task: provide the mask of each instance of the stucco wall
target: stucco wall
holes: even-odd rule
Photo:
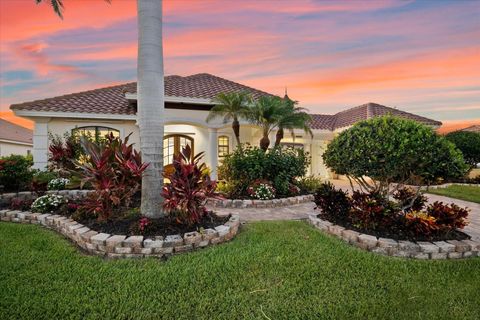
[[[32,152],[33,147],[20,144],[9,143],[1,141],[0,142],[0,157],[8,156],[13,154],[16,155],[22,155],[24,156],[28,154],[28,152]]]
[[[172,134],[183,134],[194,138],[195,153],[205,152],[205,160],[209,166],[218,163],[214,156],[217,152],[217,145],[211,146],[210,142],[222,135],[229,137],[229,148],[231,152],[235,147],[236,143],[230,123],[225,124],[219,119],[210,123],[206,123],[205,119],[208,113],[207,111],[185,110],[167,109],[165,113],[165,135]],[[92,126],[99,126],[112,128],[118,130],[122,138],[131,133],[130,140],[139,149],[139,132],[135,120],[78,119],[68,118],[38,118],[38,128],[46,127],[49,133],[61,135],[77,127]],[[297,131],[294,139],[286,132],[283,142],[289,142],[303,145],[305,151],[311,153],[312,161],[308,173],[325,177],[329,175],[321,157],[329,140],[333,137],[333,133],[325,132],[316,132],[313,138],[301,131]],[[257,147],[263,132],[257,127],[243,123],[240,130],[240,138],[242,143],[249,143]],[[44,153],[46,149],[44,135],[38,137],[40,130],[36,130],[33,141],[37,141],[34,159],[38,168],[42,168],[46,165]],[[275,142],[275,131],[270,135],[271,145]],[[41,162],[36,161],[41,158]]]

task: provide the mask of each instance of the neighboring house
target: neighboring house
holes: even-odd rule
[[[131,141],[139,145],[139,131],[136,122],[136,82],[19,104],[10,106],[16,115],[35,121],[33,154],[36,169],[47,166],[48,142],[48,133],[61,134],[67,131],[77,130],[99,134],[111,132],[123,138],[132,132]],[[190,144],[196,153],[203,151],[206,155],[205,160],[212,170],[212,176],[216,178],[216,167],[223,156],[235,148],[235,141],[230,123],[224,123],[220,120],[208,124],[205,120],[213,104],[212,100],[219,92],[247,91],[255,97],[271,94],[208,74],[197,74],[185,77],[173,75],[165,77],[165,114],[164,165],[171,165],[173,154],[186,144]],[[440,122],[373,103],[369,103],[332,115],[312,114],[313,120],[311,125],[314,135],[313,139],[301,131],[295,134],[295,140],[288,134],[283,141],[285,144],[303,148],[313,155],[309,173],[325,177],[330,175],[321,157],[328,142],[338,133],[358,121],[381,115],[392,114],[411,119],[433,126],[441,126]],[[241,140],[256,146],[261,138],[261,132],[258,128],[247,123],[241,123]],[[271,137],[272,144],[275,139],[275,131]]]
[[[459,130],[457,131],[464,131],[475,132],[480,133],[480,125],[473,125]]]
[[[0,119],[0,157],[12,155],[12,154],[19,155],[26,155],[31,154],[33,147],[32,136],[33,138],[33,131],[2,119]]]

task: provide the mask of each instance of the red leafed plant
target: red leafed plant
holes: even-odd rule
[[[465,208],[462,208],[453,203],[449,204],[445,204],[437,201],[427,207],[426,211],[428,214],[436,219],[436,222],[443,231],[447,232],[457,229],[455,228],[463,229],[468,223],[467,217],[468,217],[469,210]]]
[[[112,214],[115,209],[122,206],[129,207],[131,201],[131,197],[140,190],[142,174],[149,165],[141,162],[141,156],[137,151],[133,149],[133,145],[128,143],[129,135],[123,140],[110,134],[108,135],[103,143],[95,143],[87,139],[82,139],[81,142],[86,154],[86,161],[82,163],[77,163],[78,167],[82,170],[82,185],[89,182],[96,191],[90,195],[84,205],[84,209],[88,212],[93,213],[101,219],[108,219]]]
[[[413,211],[405,214],[405,224],[407,232],[414,236],[421,236],[429,238],[430,237],[439,231],[438,221],[432,216],[424,212]]]
[[[78,160],[83,154],[82,146],[78,137],[73,134],[66,133],[63,138],[60,136],[50,136],[49,151],[49,156],[48,160],[50,169],[58,170],[61,174],[69,174],[67,173],[76,170],[75,164],[75,160]]]
[[[165,178],[169,179],[170,182],[164,185],[162,192],[164,199],[163,207],[166,213],[176,218],[179,223],[192,225],[200,222],[203,217],[207,214],[207,210],[205,206],[208,199],[224,199],[221,195],[215,192],[216,188],[216,181],[211,180],[204,163],[200,163],[203,153],[198,154],[192,158],[192,151],[189,145],[183,148],[179,154],[174,156],[173,163],[174,170],[169,173],[164,173]]]

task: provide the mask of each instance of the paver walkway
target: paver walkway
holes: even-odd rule
[[[314,212],[315,203],[311,202],[283,207],[269,208],[215,208],[214,210],[220,215],[227,215],[231,213],[235,214],[239,214],[241,221],[248,221],[273,220],[293,220],[306,219],[310,213]],[[471,209],[469,216],[470,224],[464,228],[464,232],[470,235],[472,239],[480,241],[480,204],[452,198],[430,194],[426,194],[430,203],[437,201],[441,201],[445,203],[454,203],[461,207],[467,207]],[[348,182],[337,180],[333,180],[332,183],[339,188],[347,190],[351,189]]]

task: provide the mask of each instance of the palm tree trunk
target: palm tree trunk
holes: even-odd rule
[[[284,136],[284,132],[283,128],[279,128],[276,134],[275,146],[279,146],[281,141],[282,140]]]
[[[267,129],[264,129],[263,132],[263,136],[260,141],[260,147],[263,151],[267,151],[268,147],[269,147],[270,141],[268,135],[269,133]]]
[[[163,179],[162,175],[163,169],[164,103],[164,81],[163,58],[162,27],[162,0],[137,0],[138,14],[138,30],[139,34],[137,75],[138,79],[137,88],[137,99],[138,107],[137,114],[140,136],[140,147],[143,161],[150,164],[142,176],[141,214],[145,216],[155,218],[163,216],[161,205],[162,201],[161,192],[163,185]]]
[[[235,117],[233,120],[232,124],[232,128],[236,139],[237,145],[240,146],[240,126],[238,118]]]

